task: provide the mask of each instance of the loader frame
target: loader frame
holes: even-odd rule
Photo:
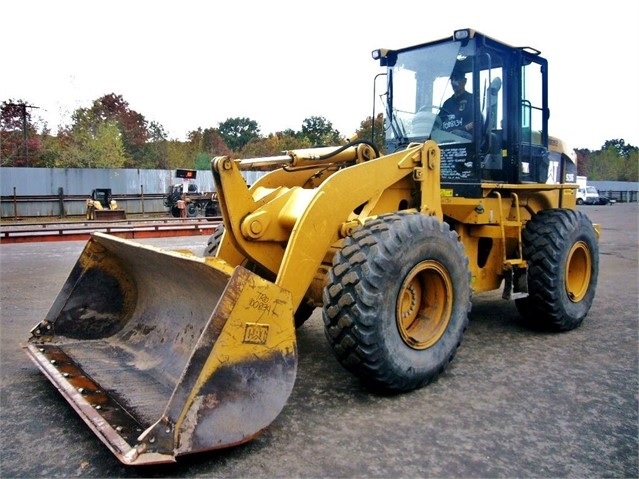
[[[286,151],[275,157],[240,159],[223,156],[212,158],[211,168],[223,221],[203,255],[161,249],[94,232],[46,317],[33,328],[24,350],[122,464],[133,465],[173,462],[181,455],[233,446],[252,440],[278,416],[294,386],[298,364],[296,330],[321,305],[325,336],[339,363],[371,388],[399,392],[423,387],[438,378],[455,356],[469,323],[472,295],[503,288],[502,298],[514,300],[524,320],[561,332],[579,327],[591,308],[597,282],[599,229],[575,205],[576,185],[567,180],[577,172],[568,147],[548,134],[547,63],[535,49],[511,47],[467,28],[448,38],[399,50],[379,49],[372,54],[386,69],[385,152],[364,138],[343,145]],[[451,74],[465,74],[474,88],[472,135],[445,130],[434,98],[444,95]],[[268,171],[250,186],[245,183],[244,171]]]

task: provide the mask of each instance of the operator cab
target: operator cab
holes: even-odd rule
[[[103,208],[108,209],[110,206],[112,199],[112,194],[111,189],[97,188],[92,191],[91,198],[94,202],[98,202]]]
[[[512,47],[469,29],[455,31],[453,37],[397,50],[375,50],[372,55],[386,70],[386,92],[380,96],[385,108],[385,140],[387,153],[404,149],[408,144],[433,139],[441,148],[442,195],[476,197],[482,196],[481,182],[512,183],[546,183],[549,163],[547,63],[538,50],[527,47]],[[467,101],[457,104],[454,111],[446,111],[444,104],[453,94],[460,81],[464,83]]]

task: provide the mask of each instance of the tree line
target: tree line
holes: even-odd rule
[[[287,150],[323,145],[341,145],[348,141],[325,117],[312,116],[305,119],[298,131],[290,129],[264,135],[256,121],[243,117],[229,118],[214,127],[200,127],[188,133],[186,141],[170,139],[161,124],[148,120],[140,113],[132,109],[122,96],[111,93],[95,100],[90,107],[76,109],[71,116],[71,123],[60,127],[56,135],[52,135],[47,125],[39,125],[32,117],[31,107],[24,100],[7,100],[2,103],[0,115],[0,166],[74,168],[129,168],[168,169],[185,168],[208,169],[211,157],[225,155],[242,158],[273,156]],[[588,176],[590,180],[639,181],[638,147],[627,145],[623,139],[607,140],[600,150],[576,149],[578,174]],[[383,118],[380,113],[375,119],[368,117],[361,122],[356,132],[358,138],[372,140],[380,151],[384,152]]]
[[[625,143],[624,139],[615,139],[606,141],[600,150],[595,151],[591,151],[587,149],[576,149],[575,152],[577,156],[577,169],[578,175],[587,176],[590,181],[618,181],[639,182],[639,148]]]
[[[304,120],[299,131],[290,129],[280,132],[263,135],[257,122],[249,118],[229,118],[214,127],[200,127],[188,133],[186,141],[170,139],[161,124],[147,120],[142,114],[132,109],[122,96],[111,93],[95,100],[91,106],[73,111],[70,124],[60,127],[56,135],[52,135],[46,124],[38,128],[28,104],[21,100],[9,100],[2,103],[0,121],[0,166],[74,168],[132,168],[165,169],[188,168],[207,169],[213,156],[230,155],[236,157],[256,157],[278,155],[284,150],[304,148],[320,145],[338,145],[346,143],[347,139],[324,117],[313,116]],[[357,132],[370,138],[372,119],[368,117]],[[383,142],[380,114],[376,141],[380,147]]]

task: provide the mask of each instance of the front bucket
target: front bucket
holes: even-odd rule
[[[297,356],[291,297],[288,291],[239,266],[234,268],[218,258],[204,258],[185,253],[163,250],[95,232],[89,241],[45,319],[32,330],[32,335],[25,347],[28,354],[91,428],[124,464],[146,464],[172,462],[180,455],[236,445],[252,439],[278,416],[290,395],[296,376]]]

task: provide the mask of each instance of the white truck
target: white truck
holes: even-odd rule
[[[587,176],[577,176],[577,183],[579,186],[577,192],[577,199],[576,201],[578,205],[588,204],[589,205],[603,204],[596,187],[587,185]]]

